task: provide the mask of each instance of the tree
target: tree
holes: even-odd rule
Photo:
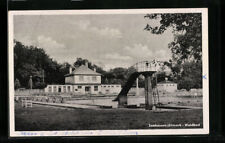
[[[45,83],[41,82],[42,81],[37,81],[36,83],[35,81],[35,85],[34,83],[35,88],[42,89],[46,87]]]
[[[20,82],[16,77],[16,79],[14,83],[15,89],[17,89],[21,87]]]
[[[164,63],[166,65],[171,68],[172,72],[173,72],[172,76],[174,81],[178,82],[178,88],[184,88],[188,90],[192,88],[202,88],[202,69],[201,71],[202,65],[202,21],[200,13],[177,13],[173,14],[148,14],[144,17],[153,20],[160,20],[160,26],[153,26],[148,23],[144,29],[151,32],[153,34],[161,34],[165,32],[168,28],[172,28],[174,35],[174,40],[168,43],[168,48],[169,47],[172,53],[172,59]]]
[[[105,74],[107,72],[105,71],[100,67],[96,65],[91,63],[89,60],[81,58],[77,58],[73,65],[75,68],[80,67],[78,66],[85,65],[87,63],[89,68],[93,70],[96,69],[96,73],[97,72],[101,74]]]
[[[178,85],[179,87],[177,88],[181,89],[183,88],[189,90],[192,88],[202,88],[202,66],[201,62],[196,63],[192,62],[187,62],[183,64],[183,69],[180,76],[178,78]]]
[[[43,49],[42,48],[38,48],[34,46],[26,46],[21,43],[21,42],[14,40],[14,69],[15,79],[19,79],[21,86],[26,87],[28,86],[28,82],[31,75],[32,76],[33,86],[32,88],[42,88],[47,84],[64,84],[64,75],[68,73],[68,66],[64,66],[64,64],[59,64],[47,55]],[[40,82],[43,77],[43,72],[44,70],[45,78],[45,83]]]
[[[160,20],[160,26],[154,26],[154,27],[148,24],[146,25],[145,30],[149,31],[154,34],[161,34],[165,32],[168,28],[172,28],[175,36],[174,41],[173,40],[170,44],[169,42],[169,48],[170,48],[173,55],[174,60],[176,60],[180,63],[192,58],[196,61],[197,61],[201,60],[202,54],[202,25],[201,14],[199,13],[177,13],[175,14],[148,14],[144,17],[152,20],[156,20],[156,19]]]
[[[90,63],[89,62],[87,59],[77,58],[78,59],[74,62],[74,66],[75,68],[81,66],[81,65],[85,65],[86,62]]]

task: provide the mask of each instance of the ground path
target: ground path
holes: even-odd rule
[[[59,103],[52,103],[44,102],[30,101],[34,104],[45,105],[52,106],[63,107],[67,108],[71,108],[86,109],[99,109],[99,106],[97,105],[91,105],[77,104],[73,104]]]
[[[62,107],[67,108],[71,108],[86,109],[100,109],[100,105],[86,104],[74,104],[58,103],[54,103],[44,102],[30,101],[34,104],[44,105],[51,106]],[[159,108],[174,109],[202,109],[202,107],[186,106],[169,105],[168,105],[162,105],[157,107]],[[109,106],[103,106],[106,108]]]

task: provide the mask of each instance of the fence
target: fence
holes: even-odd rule
[[[22,90],[15,90],[15,95],[20,96],[26,96],[34,94],[43,94],[44,93],[44,89],[24,89]]]
[[[32,107],[32,101],[30,100],[23,99],[22,102],[22,107],[28,108],[26,107]]]
[[[182,97],[180,96],[186,97],[191,96],[195,97],[198,96],[202,96],[203,94],[202,89],[198,89],[189,91],[183,90],[178,90],[174,92],[169,93],[171,92],[165,92],[161,91],[158,93],[162,96],[178,96]]]

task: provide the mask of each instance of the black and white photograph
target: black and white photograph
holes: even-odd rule
[[[187,9],[136,9],[104,10],[59,10],[27,11],[10,11],[8,20],[9,28],[8,66],[9,76],[9,100],[10,136],[14,137],[19,136],[93,136],[126,135],[168,135],[209,134],[209,125],[208,48],[208,16],[207,8],[189,8]]]

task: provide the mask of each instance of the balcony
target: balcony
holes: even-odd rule
[[[133,67],[138,71],[136,72],[154,72],[158,71],[160,66],[154,61],[144,61],[136,63]]]

